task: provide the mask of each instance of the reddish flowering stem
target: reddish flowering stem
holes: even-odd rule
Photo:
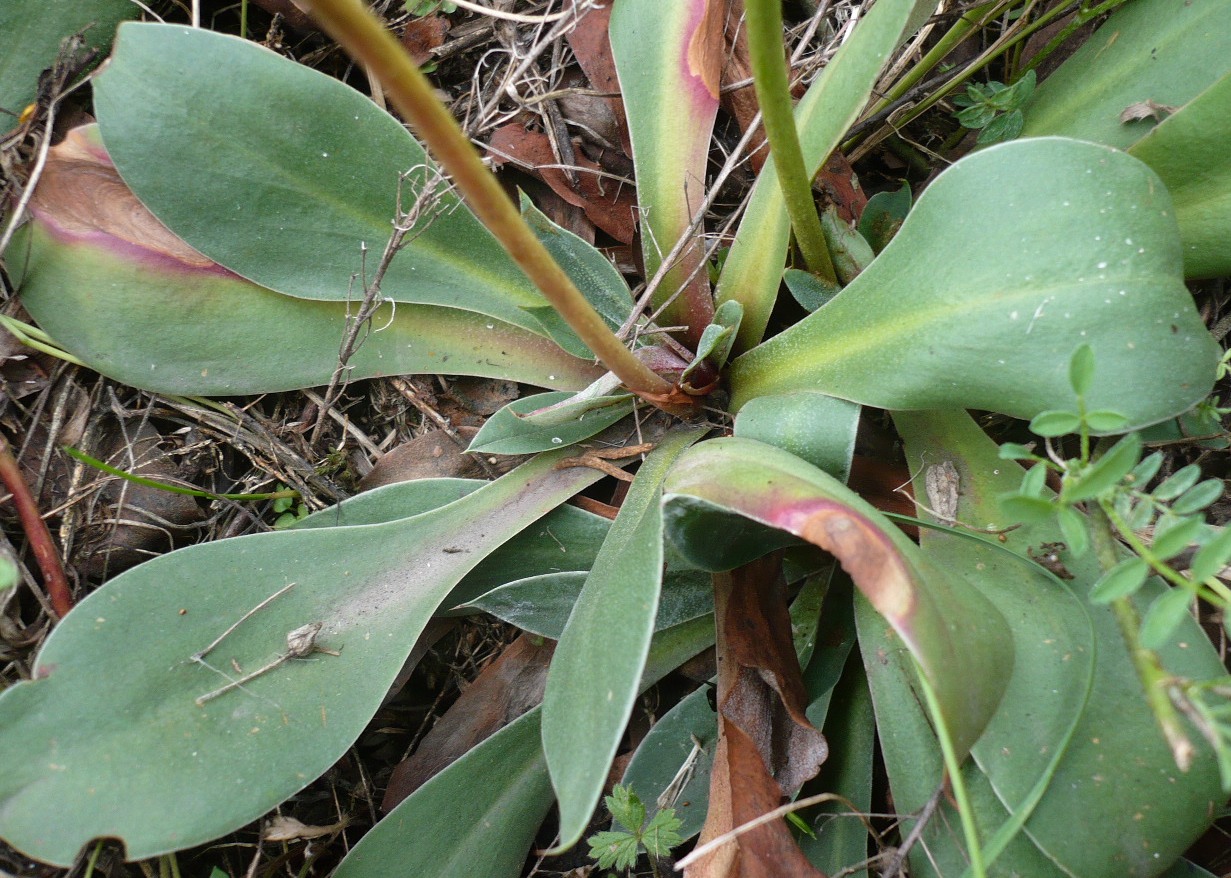
[[[61,619],[72,609],[73,601],[58,551],[35,501],[6,440],[0,436],[0,481],[11,495],[12,501],[43,577],[45,587],[55,615]]]

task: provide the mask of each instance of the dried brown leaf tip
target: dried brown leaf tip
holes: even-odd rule
[[[774,876],[824,877],[799,850],[786,824],[780,819],[748,827],[780,804],[817,773],[829,753],[825,739],[805,718],[806,693],[791,639],[785,592],[779,579],[776,558],[772,556],[715,577],[718,663],[718,701],[720,736],[713,767],[709,811],[699,844],[716,843],[714,847],[685,866],[685,878],[770,878]]]

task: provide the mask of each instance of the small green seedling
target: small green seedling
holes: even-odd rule
[[[683,825],[672,808],[661,809],[646,822],[646,808],[630,786],[616,785],[604,801],[616,824],[626,827],[625,831],[610,830],[597,833],[588,839],[591,857],[596,860],[600,868],[632,869],[642,848],[653,858],[666,857],[672,849],[683,841],[677,830]]]
[[[956,114],[957,121],[965,128],[981,131],[976,141],[980,146],[1012,140],[1020,134],[1024,125],[1024,117],[1021,109],[1033,94],[1036,83],[1036,76],[1034,70],[1029,70],[1011,87],[995,81],[984,84],[974,83],[967,85],[966,95],[955,97],[953,103],[961,108]]]
[[[272,506],[273,510],[278,515],[272,527],[276,530],[284,529],[307,517],[310,510],[297,496],[280,496],[274,499]],[[280,484],[279,490],[280,492],[286,487]]]

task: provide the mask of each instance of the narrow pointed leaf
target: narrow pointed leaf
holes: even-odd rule
[[[697,524],[697,533],[709,527],[712,540],[722,541],[725,524],[741,517],[791,533],[831,552],[902,640],[936,691],[959,753],[964,752],[981,732],[999,700],[1012,663],[1006,644],[1008,633],[996,608],[958,579],[944,575],[922,558],[913,544],[874,509],[827,474],[778,449],[749,439],[713,439],[685,453],[665,483],[668,534],[675,542],[690,518]],[[977,687],[973,685],[968,670],[975,660],[983,670]]]
[[[414,874],[423,878],[450,878],[462,875],[490,878],[518,875],[538,829],[552,805],[551,788],[540,744],[540,710],[536,708],[488,738],[444,769],[398,805],[352,849],[334,873],[335,878],[377,878],[406,873],[407,864],[415,863]]]
[[[133,860],[200,844],[252,821],[310,783],[347,750],[377,708],[423,626],[457,581],[491,550],[601,475],[587,468],[554,469],[560,455],[545,455],[460,500],[419,516],[376,525],[283,531],[203,544],[151,560],[96,591],[63,620],[39,654],[32,679],[0,694],[0,747],[13,760],[0,783],[0,836],[30,856],[55,864],[70,864],[83,844],[101,836],[119,838]],[[238,687],[206,699],[236,676],[231,660],[250,673],[285,651],[288,632],[319,622],[318,645],[338,652],[285,661]],[[193,659],[250,610],[293,582],[293,586],[230,631],[202,658],[218,672]]]
[[[682,430],[667,435],[641,466],[569,618],[555,652],[544,696],[543,742],[561,813],[559,850],[571,847],[581,836],[600,797],[606,776],[631,713],[645,664],[658,607],[663,564],[661,482],[668,468],[704,431]]]
[[[606,396],[584,401],[553,413],[550,418],[536,418],[534,413],[552,406],[568,403],[573,394],[561,392],[550,392],[522,398],[508,404],[486,421],[467,448],[468,452],[505,455],[526,454],[572,445],[590,438],[630,414],[633,408],[633,401],[629,395]]]
[[[12,245],[9,259],[26,309],[56,341],[98,371],[126,384],[163,393],[221,395],[272,392],[329,383],[354,304],[289,298],[246,281],[188,247],[153,218],[120,181],[99,141],[95,126],[74,130],[51,154],[31,204],[32,219]],[[600,374],[589,362],[573,357],[540,335],[469,311],[426,305],[385,305],[374,316],[372,329],[348,363],[350,379],[410,373],[444,373],[508,378],[546,387],[582,387]]]
[[[131,24],[122,27],[108,68],[95,84],[95,107],[109,152],[124,180],[159,219],[194,248],[247,279],[292,297],[337,302],[355,297],[353,277],[370,275],[390,234],[401,190],[403,207],[410,209],[428,161],[422,148],[396,119],[344,84],[247,41],[202,29],[156,24]],[[381,289],[391,300],[469,310],[553,338],[580,356],[585,347],[552,311],[541,311],[548,303],[475,217],[450,194],[412,233],[410,243],[391,263]],[[399,175],[417,169],[407,182],[399,184]]]
[[[924,193],[897,235],[873,264],[824,308],[732,363],[733,408],[761,395],[808,389],[890,409],[958,407],[981,408],[1027,418],[1075,398],[1066,374],[1070,355],[1079,344],[1089,344],[1099,366],[1086,404],[1122,412],[1135,427],[1177,415],[1205,397],[1212,386],[1217,350],[1183,283],[1180,247],[1166,191],[1148,167],[1117,151],[1077,141],[1049,138],[1008,143],[970,155],[949,168]]]

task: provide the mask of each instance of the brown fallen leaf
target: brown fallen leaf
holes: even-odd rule
[[[607,177],[601,167],[580,153],[575,156],[578,184],[574,190],[563,170],[559,168],[548,137],[544,133],[531,130],[521,123],[511,122],[494,131],[489,144],[489,151],[497,164],[512,163],[548,184],[556,194],[569,203],[582,208],[592,223],[620,242],[629,244],[635,235],[637,215],[635,188]]]
[[[382,810],[389,811],[428,780],[479,743],[541,702],[554,642],[523,634],[482,671],[424,737],[414,754],[394,769],[382,803]]]
[[[483,478],[485,473],[473,455],[466,454],[463,447],[442,429],[433,429],[391,450],[377,460],[371,471],[360,480],[359,489],[365,491],[393,483],[428,478]],[[470,441],[478,431],[472,427],[459,427],[456,432],[463,441]]]
[[[717,839],[773,810],[817,773],[829,752],[824,738],[805,718],[806,693],[791,639],[791,627],[777,555],[770,555],[730,572],[714,576],[717,635],[719,739],[714,758],[708,815],[698,845]],[[776,820],[745,831],[685,867],[684,878],[824,878],[823,874],[808,862],[783,821]]]
[[[633,154],[622,102],[618,98],[620,87],[608,36],[611,8],[611,3],[596,7],[591,7],[581,18],[566,38],[578,63],[594,91],[616,97],[604,98],[617,124],[618,143],[627,157]]]
[[[751,82],[752,72],[743,13],[744,0],[730,0],[726,24],[727,58],[722,71],[721,84],[721,106],[736,120],[740,130],[746,133],[760,111],[754,87]],[[757,132],[749,146],[749,162],[753,171],[759,173],[769,155],[769,151],[763,128],[758,122]],[[737,83],[747,83],[739,88],[730,88]]]
[[[411,19],[406,25],[401,42],[416,64],[421,66],[432,59],[432,50],[443,45],[445,36],[450,28],[450,22],[444,16],[433,14],[419,18]]]

